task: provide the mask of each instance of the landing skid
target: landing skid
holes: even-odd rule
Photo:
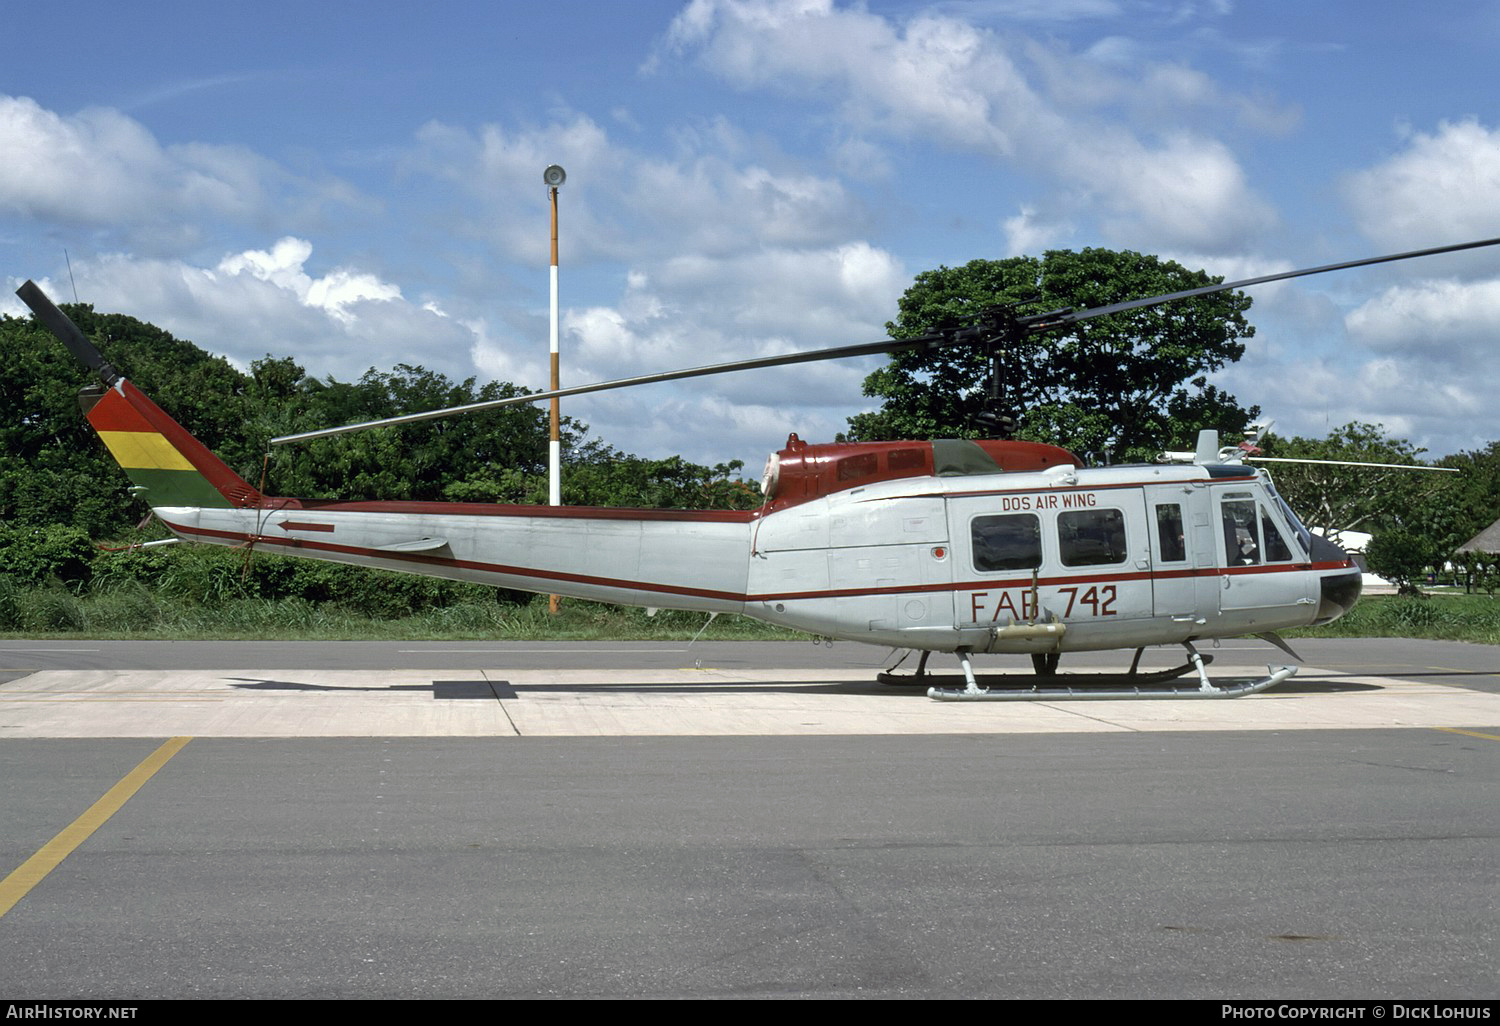
[[[1296,666],[1268,667],[1267,677],[1217,686],[1210,680],[1206,668],[1214,657],[1201,655],[1191,644],[1184,644],[1189,657],[1187,662],[1169,669],[1144,673],[1136,672],[1142,650],[1137,650],[1130,670],[1127,674],[1068,675],[1065,679],[1055,676],[1056,661],[1050,660],[1036,668],[1042,672],[1030,677],[1012,677],[1014,686],[980,687],[974,675],[969,651],[958,651],[967,684],[963,689],[928,687],[928,696],[938,701],[1029,701],[1236,698],[1264,691],[1293,676],[1298,671]],[[883,672],[878,678],[882,683],[907,686],[925,684],[930,676],[925,669],[928,653],[924,653],[916,672],[908,677]],[[1188,674],[1197,674],[1197,685],[1169,683]]]
[[[1089,686],[1116,684],[1131,685],[1149,685],[1175,679],[1196,670],[1196,666],[1191,660],[1173,668],[1140,673],[1136,670],[1144,649],[1137,649],[1130,670],[1125,673],[1069,674],[1069,680],[1076,684],[1087,682]],[[894,673],[896,667],[878,674],[876,678],[879,683],[897,687],[933,687],[932,681],[943,679],[925,669],[932,652],[922,650],[917,668],[910,674]],[[1031,658],[1036,678],[1040,681],[1055,678],[1059,661],[1057,652],[1043,655],[1033,654]],[[1205,666],[1212,663],[1214,656],[1210,654],[1199,657]],[[1008,675],[1007,680],[1016,681],[1027,679],[1019,675]]]

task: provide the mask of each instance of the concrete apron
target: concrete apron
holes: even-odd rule
[[[1500,723],[1500,694],[1303,667],[1295,678],[1263,694],[1223,701],[1178,700],[947,704],[932,701],[920,690],[874,684],[871,672],[843,669],[721,669],[697,667],[672,670],[342,670],[40,671],[0,685],[0,738],[265,737],[852,735],[1334,729],[1409,727],[1492,730]],[[1263,670],[1235,667],[1214,674],[1216,680],[1262,675]]]

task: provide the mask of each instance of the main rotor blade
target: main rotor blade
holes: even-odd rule
[[[950,345],[970,341],[969,337],[954,339],[946,335],[931,335],[905,340],[886,339],[879,342],[807,351],[638,376],[480,402],[454,407],[272,438],[269,443],[278,445],[382,427],[409,423],[478,411],[641,385],[734,372],[919,349],[931,345]]]
[[[1500,237],[1478,241],[1362,259],[1267,275],[1083,310],[1021,319],[1022,323],[1035,324],[1034,330],[1042,330],[1083,320],[1162,304],[1183,299],[1283,280],[1344,269],[1486,247],[1500,244]]]
[[[718,374],[921,349],[980,343],[1005,337],[1007,325],[977,326],[913,338],[829,348],[619,379],[489,401],[272,438],[269,443],[277,445],[515,405],[615,389]],[[1271,282],[1350,268],[1499,245],[1500,237],[1477,241],[1374,257],[1272,274],[1077,311],[1067,309],[1014,318],[1008,330],[1033,334],[1098,317]]]

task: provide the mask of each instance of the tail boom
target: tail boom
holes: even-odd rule
[[[571,508],[565,517],[539,507],[479,506],[475,504],[424,504],[424,512],[379,511],[380,503],[351,503],[357,510],[337,509],[338,504],[302,508],[292,500],[269,498],[261,509],[165,508],[157,514],[175,534],[194,542],[254,548],[263,551],[614,603],[717,612],[741,612],[744,607],[751,522],[746,518],[667,511]]]

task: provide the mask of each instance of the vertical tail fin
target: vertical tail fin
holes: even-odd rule
[[[86,389],[81,395],[87,418],[123,470],[151,507],[251,507],[260,505],[262,496],[112,367],[69,318],[30,280],[16,291],[36,316],[74,355],[100,378],[104,386]]]
[[[102,393],[86,412],[87,419],[146,502],[154,507],[198,507],[221,508],[260,506],[263,496],[123,377]]]

